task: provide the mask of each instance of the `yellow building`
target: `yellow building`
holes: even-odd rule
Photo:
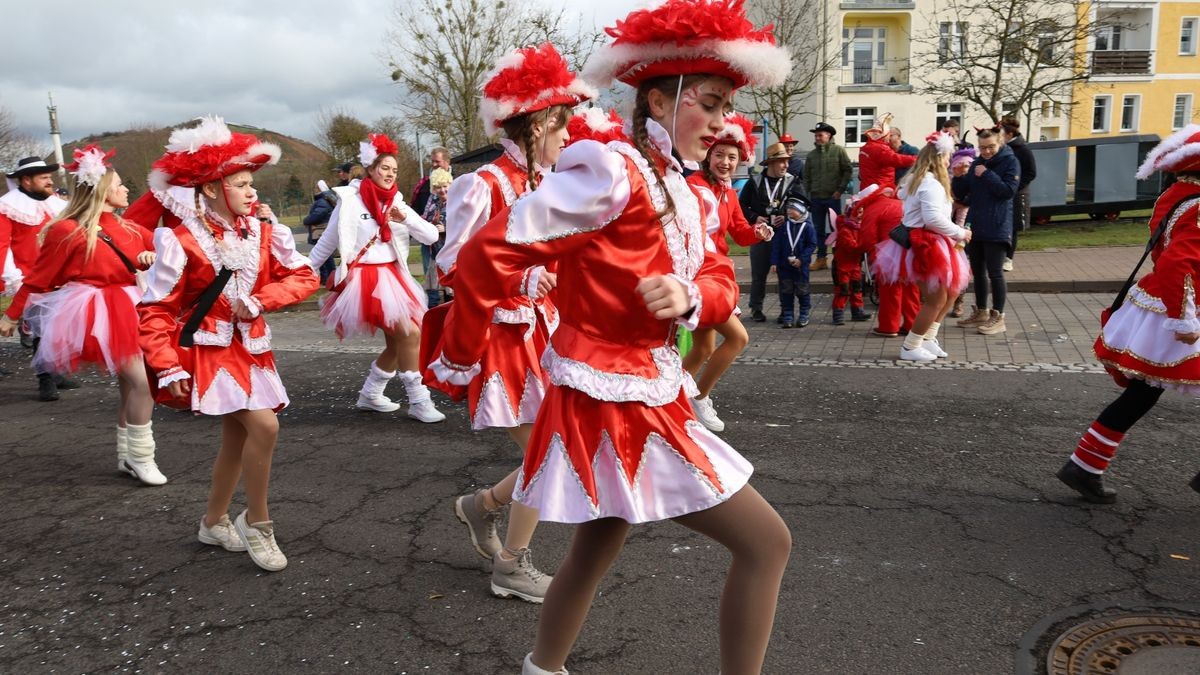
[[[1087,52],[1091,76],[1075,86],[1070,122],[1070,138],[1142,134],[1155,134],[1164,137],[1196,120],[1196,96],[1200,87],[1200,3],[1165,0],[1137,2],[1096,0],[1087,11],[1096,29],[1086,45],[1079,46]]]

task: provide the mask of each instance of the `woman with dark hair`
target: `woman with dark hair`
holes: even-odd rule
[[[538,509],[543,520],[577,524],[571,547],[544,600],[534,651],[525,659],[524,674],[566,673],[564,666],[604,575],[619,554],[632,524],[671,519],[710,537],[730,550],[733,558],[720,607],[720,670],[729,674],[761,671],[791,542],[787,526],[761,495],[747,484],[752,468],[744,458],[694,419],[674,338],[677,328],[719,324],[730,318],[738,293],[730,263],[712,252],[699,199],[682,174],[683,162],[702,161],[713,138],[722,132],[734,89],[746,84],[775,87],[786,78],[791,61],[769,30],[757,30],[747,20],[740,0],[670,0],[656,8],[637,10],[608,31],[614,40],[595,54],[588,67],[597,85],[606,86],[615,78],[638,89],[627,142],[572,144],[539,187],[493,218],[459,253],[460,281],[446,324],[443,351],[431,367],[440,379],[467,384],[479,371],[484,346],[478,338],[491,322],[493,308],[515,291],[532,288],[541,276],[537,266],[559,260],[557,292],[563,314],[544,356],[550,383],[533,429],[515,489],[516,500]]]
[[[1006,116],[1001,120],[1000,125],[1006,147],[1012,150],[1018,161],[1020,169],[1019,183],[1013,199],[1013,226],[1012,243],[1009,255],[1003,266],[1004,271],[1012,271],[1015,253],[1020,232],[1029,227],[1031,214],[1029,185],[1036,177],[1036,163],[1034,156],[1020,130],[1020,122],[1015,116]]]
[[[1019,185],[1020,166],[1013,152],[1003,144],[1000,132],[995,129],[978,130],[978,154],[967,174],[969,207],[967,219],[971,224],[972,237],[967,252],[974,280],[975,306],[972,314],[956,324],[961,327],[973,327],[982,335],[994,335],[1005,331],[1006,280],[1004,274],[1004,263],[1012,250],[1013,216],[1013,201]],[[991,304],[989,308],[989,289]]]

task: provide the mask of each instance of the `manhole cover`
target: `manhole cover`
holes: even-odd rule
[[[1049,675],[1090,675],[1094,673],[1128,675],[1165,675],[1179,673],[1200,673],[1200,619],[1147,613],[1104,617],[1078,624],[1069,629],[1054,641],[1047,655],[1046,665]]]

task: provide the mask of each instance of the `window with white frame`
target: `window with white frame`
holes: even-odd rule
[[[873,69],[885,67],[887,30],[885,27],[856,27],[843,29],[842,56],[842,68],[853,68],[853,84],[869,84],[873,82]]]
[[[1137,130],[1140,113],[1140,95],[1123,95],[1122,102],[1120,131],[1125,132],[1132,132]]]
[[[968,22],[940,22],[939,27],[939,59],[944,62],[956,57],[962,57],[966,52]]]
[[[1180,44],[1179,55],[1196,55],[1196,34],[1198,19],[1195,17],[1185,17],[1181,19]]]
[[[1092,132],[1107,132],[1110,127],[1112,97],[1107,95],[1102,96],[1096,96],[1094,99],[1093,109]]]
[[[1095,50],[1100,51],[1121,50],[1123,28],[1119,25],[1101,25],[1097,30],[1095,37]]]
[[[1190,122],[1192,115],[1192,103],[1193,99],[1192,94],[1178,94],[1175,98],[1172,126],[1173,131],[1181,129]]]
[[[876,107],[852,107],[845,109],[845,140],[847,146],[857,146],[863,144],[862,135],[873,126],[876,114]]]
[[[959,103],[944,103],[942,104],[937,104],[937,114],[935,122],[935,128],[941,130],[948,120],[952,119],[957,120],[961,128],[963,121],[963,104]]]

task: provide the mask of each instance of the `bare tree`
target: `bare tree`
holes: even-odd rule
[[[757,25],[773,23],[777,43],[790,49],[794,67],[783,85],[767,89],[748,88],[742,100],[749,101],[745,111],[766,120],[776,135],[786,133],[791,119],[803,112],[802,106],[825,73],[840,62],[840,54],[823,48],[830,40],[830,35],[840,35],[824,12],[825,0],[752,0],[748,3],[750,19]]]
[[[534,3],[474,0],[411,0],[394,4],[388,38],[388,51],[381,57],[390,69],[392,79],[404,89],[397,105],[415,128],[431,132],[453,151],[460,152],[483,145],[487,138],[478,116],[478,98],[483,76],[504,51],[551,40],[573,66],[579,67],[601,38],[596,32],[572,31],[567,27],[565,9],[546,9]]]
[[[368,126],[343,108],[321,109],[316,116],[316,145],[333,159],[335,164],[354,160],[358,155],[359,143],[367,137],[371,130]]]
[[[1088,20],[1088,3],[1084,0],[948,0],[935,15],[925,17],[926,30],[913,35],[914,69],[919,70],[920,93],[930,94],[941,100],[965,101],[975,104],[997,122],[1007,110],[1023,112],[1028,123],[1035,105],[1043,100],[1066,105],[1071,103],[1073,84],[1089,77],[1087,53],[1078,47],[1097,30]]]
[[[31,136],[20,131],[14,115],[11,110],[5,107],[0,107],[0,169],[11,170],[21,158],[35,156],[45,156],[49,152],[48,144],[40,142]]]

